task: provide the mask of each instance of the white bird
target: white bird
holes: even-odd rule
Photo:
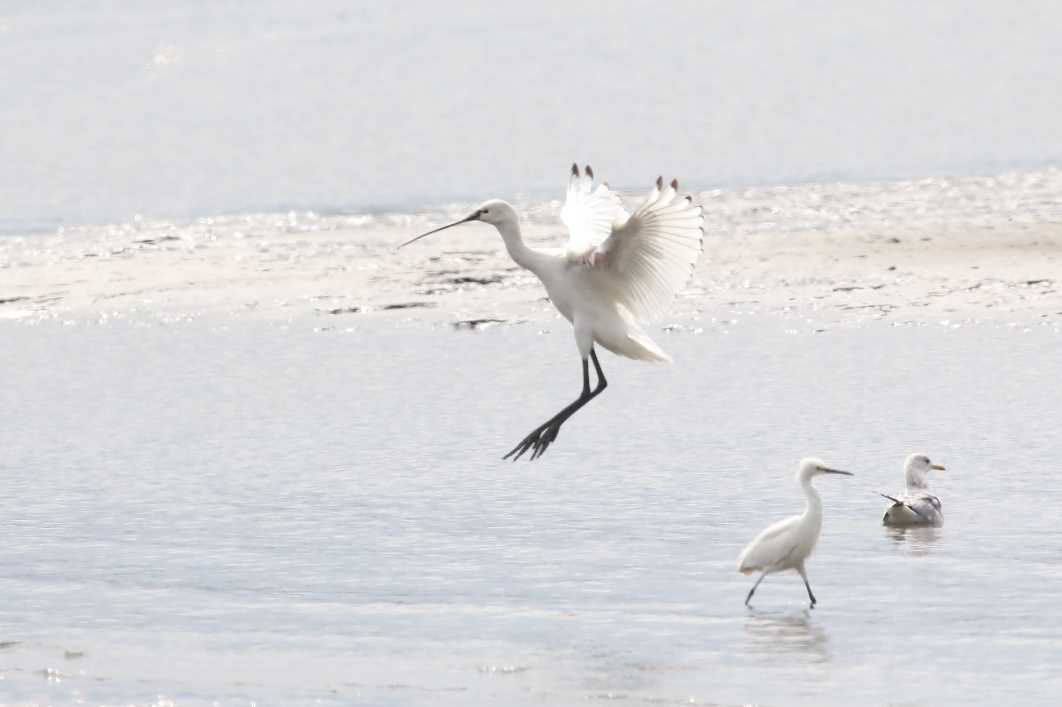
[[[912,526],[925,525],[937,527],[943,525],[942,506],[940,499],[929,493],[927,476],[930,470],[945,470],[944,466],[933,463],[925,454],[911,454],[905,461],[905,472],[906,490],[898,498],[884,494],[879,494],[894,503],[886,510],[882,520],[883,524],[893,526]]]
[[[661,177],[638,208],[628,214],[616,193],[603,183],[595,187],[593,172],[588,164],[583,175],[573,163],[565,204],[559,213],[570,234],[564,249],[540,250],[527,246],[522,239],[517,214],[511,205],[501,200],[488,200],[460,220],[411,239],[399,248],[433,233],[475,220],[496,226],[513,261],[538,276],[556,309],[572,324],[582,364],[583,387],[578,398],[535,429],[503,457],[515,460],[530,449],[532,460],[542,455],[555,439],[565,421],[608,386],[595,350],[596,343],[616,354],[634,359],[670,362],[670,358],[647,334],[641,323],[662,314],[689,279],[703,247],[703,211],[689,196],[679,197],[677,179],[665,186]],[[588,361],[593,361],[598,384],[591,390]]]
[[[815,548],[820,534],[822,521],[822,500],[811,484],[812,477],[822,474],[838,474],[852,476],[851,472],[827,468],[821,460],[814,458],[805,458],[800,463],[796,478],[807,498],[807,504],[803,514],[785,519],[769,526],[747,545],[738,558],[738,568],[741,573],[748,574],[759,571],[761,575],[749,592],[744,602],[747,606],[759,585],[768,574],[792,569],[797,571],[803,579],[813,609],[817,601],[809,584],[805,568],[805,561]]]

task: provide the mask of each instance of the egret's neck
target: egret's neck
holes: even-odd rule
[[[813,486],[810,478],[801,479],[801,485],[807,499],[807,504],[804,515],[808,519],[821,524],[822,512],[822,503],[821,498]]]
[[[518,221],[514,218],[495,224],[502,237],[509,255],[516,263],[522,267],[533,270],[533,252],[523,241]]]

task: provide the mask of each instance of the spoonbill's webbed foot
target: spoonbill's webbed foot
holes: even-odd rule
[[[515,461],[528,451],[532,450],[530,461],[540,457],[556,439],[563,423],[583,406],[607,387],[607,383],[594,350],[591,349],[590,356],[593,362],[598,380],[596,387],[590,390],[588,360],[582,360],[583,388],[578,398],[544,423],[537,427],[502,458]]]

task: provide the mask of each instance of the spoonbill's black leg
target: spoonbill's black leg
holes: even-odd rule
[[[590,389],[589,367],[586,359],[582,359],[583,386],[579,397],[543,424],[537,427],[509,452],[502,459],[507,459],[511,457],[514,462],[530,449],[532,450],[531,461],[541,456],[556,438],[563,423],[607,387],[607,383],[594,349],[591,347],[590,358],[593,362],[597,378],[597,384],[593,390]]]
[[[767,575],[767,572],[763,572],[750,590],[745,600],[745,604],[747,607],[749,603],[759,585]]]

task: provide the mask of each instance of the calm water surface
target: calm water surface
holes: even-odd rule
[[[600,699],[632,704],[1049,704],[1062,687],[1057,668],[1062,649],[1058,450],[1058,335],[1043,329],[870,327],[791,336],[771,322],[747,322],[725,333],[658,335],[678,363],[660,368],[604,357],[610,389],[568,425],[548,455],[534,464],[501,462],[502,453],[579,389],[579,365],[565,325],[543,335],[530,325],[465,334],[423,327],[312,331],[313,323],[219,326],[198,322],[168,328],[133,324],[5,326],[0,429],[0,703],[176,704],[579,704]],[[764,524],[803,507],[792,478],[799,457],[813,452],[858,476],[818,480],[827,510],[821,545],[808,570],[821,604],[811,612],[798,576],[772,576],[761,585],[753,610],[741,605],[751,581],[734,571],[737,552]],[[940,530],[897,532],[879,526],[883,503],[874,492],[898,490],[904,454],[923,450],[949,467],[934,483],[947,521]]]
[[[500,197],[561,198],[571,161],[590,162],[614,185],[640,192],[661,172],[698,190],[731,185],[981,173],[1062,162],[1062,52],[1058,52],[1062,7],[1054,0],[1015,3],[938,0],[930,6],[879,2],[812,4],[799,0],[776,0],[769,5],[671,0],[664,11],[657,1],[628,0],[608,6],[552,0],[513,3],[467,0],[459,6],[422,0],[383,4],[338,0],[237,2],[54,0],[48,3],[0,2],[0,166],[0,234],[132,218],[133,214],[164,218],[296,209],[373,212]]]

